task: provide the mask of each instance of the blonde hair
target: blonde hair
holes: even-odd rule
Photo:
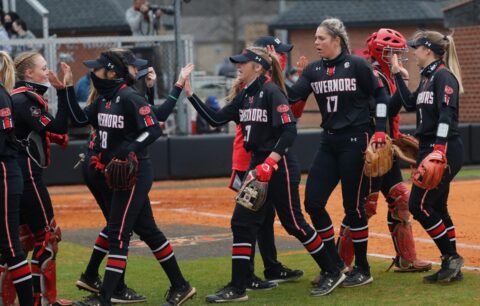
[[[14,62],[15,66],[16,73],[17,79],[21,80],[25,80],[25,72],[29,69],[33,69],[35,66],[35,58],[39,56],[42,57],[42,54],[41,54],[37,52],[33,52],[29,51],[31,52],[25,52],[21,53],[16,57]]]
[[[445,35],[439,32],[435,31],[423,30],[418,30],[414,35],[414,39],[425,38],[429,41],[440,46],[446,52],[442,55],[434,54],[438,59],[442,59],[445,63],[447,67],[457,80],[459,84],[459,92],[463,94],[464,90],[462,83],[461,70],[459,63],[455,45],[453,38],[453,33],[449,35]]]
[[[320,27],[324,27],[330,34],[333,38],[340,37],[341,41],[341,45],[343,49],[345,49],[349,54],[350,52],[349,37],[345,26],[341,20],[337,18],[331,18],[324,19],[319,26]]]
[[[283,72],[283,71],[279,62],[276,57],[268,52],[266,48],[254,46],[252,46],[245,48],[251,51],[261,57],[271,65],[271,79],[281,90],[286,96],[287,94]],[[225,98],[227,102],[231,102],[238,94],[241,90],[243,85],[241,80],[237,78],[234,82],[230,91],[227,97]],[[263,68],[262,75],[265,75],[268,71]]]
[[[2,79],[5,89],[9,92],[14,89],[15,77],[15,67],[13,61],[9,55],[9,54],[3,51],[0,51],[0,59],[2,63],[0,70],[0,78]]]

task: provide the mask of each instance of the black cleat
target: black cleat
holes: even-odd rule
[[[83,290],[85,290],[93,293],[97,293],[99,292],[102,285],[102,281],[98,275],[96,277],[92,278],[85,273],[82,273],[79,280],[76,281],[76,285],[78,289]]]
[[[247,281],[246,291],[261,291],[270,290],[275,288],[278,287],[278,283],[271,281],[265,281],[261,279],[255,275],[253,275],[253,277]]]
[[[225,287],[215,293],[216,294],[208,295],[206,298],[206,302],[209,303],[217,303],[236,302],[247,301],[248,299],[248,295],[246,294],[246,290],[241,290],[237,288],[236,288],[229,284]]]
[[[267,281],[278,283],[285,282],[289,282],[294,281],[298,279],[304,275],[304,271],[295,269],[296,270],[289,269],[288,267],[281,265],[280,267],[272,269],[266,270],[264,272],[265,277]]]
[[[341,272],[334,274],[326,272],[322,273],[319,284],[312,289],[311,291],[311,295],[314,296],[322,296],[326,295],[330,293],[342,283],[346,278],[345,274]]]
[[[73,305],[78,306],[111,306],[111,303],[106,303],[100,295],[96,294],[93,294],[81,301],[74,302]]]
[[[439,282],[443,283],[447,283],[455,281],[459,281],[463,280],[463,273],[461,272],[461,268],[463,265],[463,258],[458,255],[447,257],[442,257],[441,267],[438,271],[431,275],[425,276],[423,279],[424,283],[435,283]]]
[[[367,272],[366,272],[361,269],[357,267],[354,267],[352,271],[348,273],[346,278],[343,282],[341,287],[353,287],[362,286],[373,282],[373,278],[368,270]]]
[[[456,277],[462,267],[464,263],[464,258],[458,255],[454,255],[447,258],[442,258],[442,267],[439,271],[438,275],[438,279],[437,281],[441,283],[446,283],[451,282],[454,277]],[[445,266],[443,265],[444,260],[446,261]]]
[[[137,293],[134,289],[125,286],[123,290],[114,292],[111,298],[111,302],[120,304],[135,303],[145,302],[146,301],[146,297]]]
[[[192,298],[196,293],[196,289],[193,287],[187,282],[183,287],[179,288],[171,288],[167,291],[166,296],[166,302],[161,306],[179,306],[186,302],[188,300]]]

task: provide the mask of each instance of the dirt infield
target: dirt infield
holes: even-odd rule
[[[224,227],[229,227],[229,222],[233,207],[233,192],[226,188],[227,179],[212,179],[211,180],[175,181],[156,182],[153,187],[150,196],[155,217],[159,224],[191,224]],[[480,216],[480,180],[463,180],[452,184],[449,208],[456,227],[458,250],[465,258],[465,266],[480,267],[480,233],[475,230]],[[49,187],[54,205],[57,222],[64,228],[71,229],[101,227],[105,224],[102,216],[87,188],[83,186],[73,186],[59,187]],[[382,197],[379,204],[377,215],[370,220],[370,230],[369,253],[391,256],[395,253],[388,232],[386,222],[387,206]],[[418,223],[414,220],[413,225],[419,257],[434,261],[439,261],[439,254],[432,242]],[[327,207],[338,230],[342,215],[340,188],[336,188]],[[281,226],[277,221],[276,228],[277,235],[288,236]],[[300,188],[303,201],[304,186]]]

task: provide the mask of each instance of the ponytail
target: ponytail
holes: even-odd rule
[[[1,64],[0,73],[0,77],[4,85],[5,89],[9,92],[13,90],[15,82],[15,68],[14,63],[10,56],[6,52],[2,51],[0,51],[0,58]]]
[[[287,95],[287,91],[285,86],[285,82],[284,78],[283,71],[279,62],[275,56],[270,54],[268,54],[272,62],[272,73],[271,77],[273,82],[279,87],[285,95]]]
[[[446,65],[448,68],[456,78],[459,84],[459,92],[462,93],[464,92],[463,83],[462,85],[461,69],[459,63],[455,45],[452,35],[447,35],[449,36],[445,36],[445,37],[448,42],[448,46],[446,52],[444,56]]]
[[[225,97],[226,102],[232,102],[242,89],[243,82],[237,77],[233,83],[231,88],[226,98]]]

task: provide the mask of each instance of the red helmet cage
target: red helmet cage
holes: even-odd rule
[[[407,52],[408,52],[407,42],[405,38],[401,33],[397,31],[392,29],[382,28],[375,33],[370,36],[367,40],[367,45],[371,56],[381,64],[387,64],[390,62],[390,58],[394,52],[400,53],[400,60],[406,60],[406,57],[402,58],[401,54]]]

